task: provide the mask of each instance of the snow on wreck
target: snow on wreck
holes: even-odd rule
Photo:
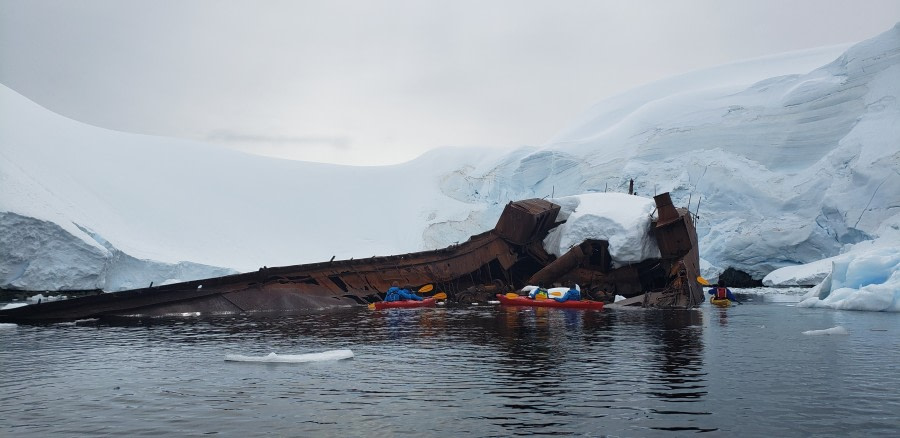
[[[221,314],[255,312],[287,312],[366,304],[381,300],[393,282],[416,289],[431,283],[434,293],[445,292],[449,300],[464,303],[489,300],[494,294],[517,291],[529,284],[546,287],[579,285],[585,297],[611,303],[617,294],[628,298],[616,304],[666,308],[692,308],[704,301],[703,289],[694,281],[700,271],[696,231],[689,211],[674,206],[667,192],[651,199],[618,193],[596,193],[555,199],[527,199],[507,204],[494,229],[471,237],[466,242],[435,250],[398,255],[263,268],[258,271],[84,297],[0,310],[0,321],[16,322],[66,320],[111,316],[149,317],[188,314]]]

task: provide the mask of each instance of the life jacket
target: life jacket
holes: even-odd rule
[[[530,292],[529,291],[528,297],[532,299],[546,299],[548,296],[548,291],[545,289],[538,287],[537,287]]]
[[[727,299],[727,288],[723,287],[717,287],[716,290],[716,299]]]

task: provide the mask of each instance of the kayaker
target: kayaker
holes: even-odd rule
[[[713,295],[715,299],[727,299],[731,301],[736,303],[741,304],[741,303],[726,286],[724,280],[720,279],[717,283],[716,287],[711,288],[708,292],[708,294]]]
[[[574,288],[571,288],[567,291],[560,297],[556,298],[552,298],[556,301],[561,303],[567,301],[581,301],[580,287],[576,284]]]
[[[422,297],[417,296],[409,290],[404,288],[400,288],[397,282],[393,282],[391,287],[387,290],[386,295],[384,299],[385,302],[389,302],[405,300],[410,300],[421,301]]]

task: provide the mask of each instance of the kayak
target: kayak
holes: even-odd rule
[[[575,308],[573,309],[587,309],[602,310],[604,306],[603,302],[588,300],[571,301],[558,302],[552,299],[535,300],[524,296],[519,296],[515,298],[511,298],[503,294],[495,295],[502,305],[530,306],[535,307]]]
[[[393,308],[407,308],[430,307],[434,307],[436,302],[435,298],[426,298],[420,301],[414,300],[403,300],[388,302],[383,301],[372,303],[368,304],[371,309],[377,310]]]
[[[726,298],[722,299],[712,298],[710,301],[711,304],[718,307],[725,308],[730,306],[731,305],[731,301],[730,300]]]

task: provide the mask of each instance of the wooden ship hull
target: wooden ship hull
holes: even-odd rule
[[[587,298],[611,303],[616,294],[630,299],[618,304],[668,308],[692,308],[704,300],[703,289],[694,281],[699,271],[696,229],[687,210],[675,208],[667,192],[655,197],[659,219],[648,232],[653,232],[661,252],[660,258],[612,269],[607,241],[587,240],[556,259],[545,251],[542,242],[550,230],[560,224],[556,220],[561,207],[541,198],[508,203],[494,229],[471,237],[468,241],[442,249],[398,255],[267,268],[252,272],[31,305],[0,311],[0,322],[32,322],[70,320],[111,316],[149,317],[188,314],[221,314],[255,312],[288,312],[367,304],[380,301],[393,282],[415,288],[428,284],[434,284],[433,292],[446,292],[449,300],[464,303],[489,301],[496,294],[519,290],[529,284],[546,286],[579,284]]]

